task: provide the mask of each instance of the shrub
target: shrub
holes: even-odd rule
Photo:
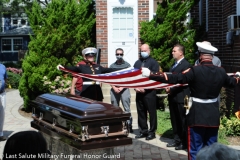
[[[219,126],[218,137],[218,142],[223,144],[228,145],[229,143],[226,138],[226,128],[222,125]]]
[[[229,120],[226,116],[223,116],[221,119],[221,124],[223,128],[224,126],[225,130],[226,136],[240,136],[240,120],[235,117],[236,116],[231,116]]]
[[[48,76],[44,76],[42,82],[43,80],[43,86],[47,87],[47,90],[52,93],[63,94],[70,93],[71,85],[71,78],[66,77],[62,76],[58,76],[53,80],[55,81],[51,81],[46,77]]]
[[[17,89],[19,85],[19,83],[21,76],[18,74],[11,72],[7,71],[8,77],[8,81],[7,79],[6,85],[8,88],[12,88]]]
[[[8,67],[7,69],[6,67],[7,71],[17,74],[21,75],[22,73],[22,69],[12,68],[13,67]]]
[[[23,74],[20,81],[19,88],[20,94],[24,101],[24,108],[27,109],[31,107],[29,102],[41,94],[49,92],[49,88],[43,85],[43,77],[46,76],[52,83],[57,76],[62,76],[62,72],[57,70],[56,67],[59,64],[66,65],[73,64],[74,56],[79,55],[82,49],[88,46],[95,46],[96,32],[95,4],[95,1],[89,0],[69,1],[55,0],[50,2],[44,7],[36,1],[33,2],[31,9],[27,11],[30,25],[34,33],[28,46],[28,54],[24,58],[22,64]]]

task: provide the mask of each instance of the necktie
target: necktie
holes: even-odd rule
[[[179,64],[176,62],[175,63],[172,68],[173,69]]]
[[[142,67],[144,67],[145,61],[144,59],[141,66]]]

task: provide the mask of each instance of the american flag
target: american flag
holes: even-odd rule
[[[96,81],[105,83],[117,86],[128,88],[135,88],[154,89],[163,89],[169,87],[173,87],[184,86],[188,84],[173,84],[163,83],[151,80],[148,78],[142,76],[141,69],[137,69],[132,67],[114,72],[102,74],[95,74],[97,75],[89,74],[84,74],[71,71],[64,68],[59,67],[59,69],[65,72],[68,72],[74,75],[90,79]],[[236,74],[232,73],[228,73],[229,76],[233,76]]]
[[[68,72],[74,75],[90,79],[96,81],[105,83],[117,86],[128,88],[135,88],[154,89],[163,89],[169,87],[173,87],[187,85],[185,84],[171,84],[163,83],[151,80],[148,79],[150,78],[143,77],[140,69],[133,68],[129,68],[121,70],[114,72],[103,74],[95,74],[97,75],[89,74],[84,74],[71,71],[60,67],[60,71],[61,70],[65,72]]]

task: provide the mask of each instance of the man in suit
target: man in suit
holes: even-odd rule
[[[166,88],[166,92],[168,93],[168,97],[170,114],[171,121],[174,137],[174,138],[173,142],[167,144],[167,147],[175,147],[176,150],[180,150],[188,148],[187,147],[187,134],[186,129],[187,131],[187,126],[185,122],[184,98],[186,95],[190,96],[190,92],[188,86],[184,86],[180,87]],[[170,68],[170,72],[174,73],[172,74],[180,73],[187,69],[191,67],[190,63],[184,58],[185,47],[180,44],[177,44],[173,47],[172,54],[175,61],[174,65]]]

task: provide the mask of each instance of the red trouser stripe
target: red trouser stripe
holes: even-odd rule
[[[191,160],[190,151],[190,142],[191,144],[190,139],[190,128],[189,125],[187,131],[188,129],[187,140],[188,146],[187,144],[188,154],[188,160]]]

